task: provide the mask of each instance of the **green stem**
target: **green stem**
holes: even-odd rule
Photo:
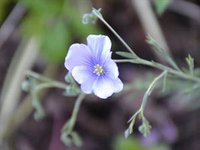
[[[146,105],[148,98],[154,88],[156,84],[167,72],[168,71],[165,71],[160,74],[160,75],[155,78],[149,86],[147,90],[144,95],[142,102],[142,103],[139,110],[130,118],[128,122],[130,122],[140,113],[141,114],[141,118],[144,118],[144,109]]]
[[[133,119],[135,119],[137,115],[141,112],[141,109],[139,109],[138,111],[137,109],[137,113],[136,111],[128,121],[129,124]]]
[[[30,70],[29,69],[26,73],[27,76],[30,77],[34,78],[38,80],[47,82],[52,81],[53,81],[53,80],[42,75],[37,73]]]
[[[46,83],[45,83],[38,85],[39,86],[35,89],[38,91],[45,88],[57,87],[58,88],[65,89],[67,86],[68,85],[58,81],[56,81],[41,75],[37,73],[32,71],[29,71],[25,74],[27,74],[27,76],[38,80],[41,81],[48,82]]]
[[[184,73],[179,70],[176,65],[174,67],[178,70],[175,70],[166,66],[163,65],[159,63],[148,61],[141,58],[137,56],[134,52],[128,45],[120,36],[105,20],[98,10],[94,9],[93,8],[93,13],[110,29],[113,33],[122,43],[133,55],[136,59],[132,59],[118,60],[114,60],[117,62],[128,62],[132,63],[141,64],[148,66],[149,66],[165,71],[165,70],[170,73],[178,76],[179,77],[186,79],[191,80],[195,82],[199,82],[200,84],[200,79],[198,78]],[[171,59],[170,57],[170,61],[172,61]],[[174,66],[174,63],[173,64]]]
[[[96,16],[111,30],[112,33],[113,31],[113,33],[122,43],[127,49],[128,50],[130,51],[135,58],[139,58],[138,57],[130,47],[121,37],[110,25],[106,22],[102,15],[99,14],[99,10],[98,12],[95,8],[93,11]]]
[[[69,121],[67,121],[62,130],[62,131],[67,130],[68,133],[72,132],[73,129],[76,121],[78,112],[80,108],[80,106],[86,95],[83,93],[81,93],[77,99],[75,103],[75,105],[73,110],[72,115]]]
[[[48,88],[55,88],[66,89],[67,85],[60,82],[55,81],[51,82],[43,83],[39,85],[36,87],[34,92],[38,92],[43,89]]]
[[[131,59],[115,60],[115,62],[121,63],[119,62],[123,63],[127,62],[136,64],[140,64],[156,68],[160,70],[167,71],[167,72],[177,76],[183,79],[186,79],[191,81],[200,83],[200,79],[191,75],[183,73],[184,72],[180,72],[171,68],[156,62],[145,60],[141,58],[137,58],[139,59]]]
[[[165,71],[163,72],[153,80],[151,84],[149,86],[147,90],[144,95],[144,96],[140,109],[142,113],[143,116],[144,109],[146,105],[148,98],[154,88],[156,84],[167,72],[168,71]]]

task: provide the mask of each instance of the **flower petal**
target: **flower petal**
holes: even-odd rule
[[[111,78],[114,79],[118,78],[119,74],[118,68],[116,63],[110,58],[108,58],[104,64],[104,66],[105,74]]]
[[[95,77],[91,77],[91,78],[81,84],[81,89],[84,93],[89,94],[91,94],[93,90],[93,85],[96,79]]]
[[[94,82],[93,88],[94,94],[103,99],[105,99],[110,96],[114,93],[120,92],[123,88],[123,84],[119,78],[115,79],[113,79],[105,77],[102,77],[100,78]]]
[[[90,69],[91,68],[89,68],[86,66],[77,66],[73,68],[72,71],[72,75],[75,80],[80,84],[81,84],[86,81],[90,79],[93,75]]]
[[[68,51],[68,53],[66,57],[65,58],[65,67],[71,72],[74,67],[76,66],[85,65],[89,65],[87,64],[91,65],[92,61],[93,63],[91,52],[88,47],[87,45],[83,44],[75,44],[71,45]]]
[[[110,52],[111,46],[111,41],[108,36],[100,35],[89,35],[87,38],[87,44],[90,49],[95,57],[99,60],[103,58],[106,58],[108,54],[109,56]]]

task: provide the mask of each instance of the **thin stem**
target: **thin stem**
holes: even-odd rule
[[[143,116],[144,109],[146,105],[148,99],[148,95],[149,97],[150,95],[152,92],[152,91],[154,88],[156,84],[167,72],[168,71],[165,71],[163,72],[153,80],[151,84],[149,86],[147,90],[144,95],[142,103],[140,109],[142,113]]]
[[[80,108],[80,106],[86,95],[83,93],[81,93],[77,99],[75,103],[75,105],[73,110],[72,115],[69,121],[70,122],[68,125],[68,121],[67,121],[62,130],[67,130],[69,134],[71,132],[72,132],[73,129],[76,121],[78,112]]]
[[[141,111],[141,109],[139,109],[138,111],[137,109],[137,113],[136,111],[128,121],[129,124]]]
[[[55,88],[66,89],[67,85],[64,84],[56,81],[52,82],[43,83],[37,86],[34,91],[36,93],[43,89],[48,88]]]
[[[30,70],[29,69],[26,73],[27,76],[30,77],[34,78],[38,80],[47,82],[52,81],[53,81],[53,80],[49,78],[37,73]]]
[[[175,75],[181,78],[190,80],[196,82],[200,83],[200,79],[196,77],[186,74],[179,70],[178,66],[175,66],[177,65],[173,63],[173,66],[178,70],[175,70],[159,63],[153,62],[152,61],[148,61],[137,56],[134,52],[128,45],[120,36],[105,20],[101,14],[95,9],[94,8],[93,12],[107,27],[111,30],[122,43],[130,52],[134,55],[135,59],[116,60],[114,61],[117,62],[128,62],[138,64],[142,64],[148,66],[149,66],[165,71],[165,70],[170,73]],[[170,61],[172,64],[171,60],[172,61],[170,57]]]
[[[168,71],[167,72],[177,76],[183,79],[186,79],[191,81],[200,83],[200,79],[191,75],[187,74],[183,73],[185,72],[180,72],[171,68],[156,62],[145,60],[141,58],[137,58],[139,59],[127,59],[119,60],[115,60],[115,62],[121,63],[130,62],[128,63],[140,64],[156,68],[160,70],[166,71],[164,70]]]
[[[144,60],[145,59],[140,59],[141,63],[141,64],[157,68],[158,69],[165,71],[165,70],[170,73],[184,79],[191,80],[191,81],[200,83],[200,79],[191,75],[183,73],[184,72],[180,72],[178,71],[173,69],[161,64],[156,62]]]
[[[130,47],[121,37],[113,28],[109,25],[103,17],[103,16],[100,15],[98,11],[97,13],[97,10],[95,10],[93,11],[96,16],[111,30],[112,33],[113,31],[113,33],[122,43],[127,49],[128,50],[130,51],[135,58],[139,58],[138,57]]]
[[[144,109],[146,105],[148,98],[149,94],[150,95],[156,84],[167,72],[168,71],[165,71],[163,72],[152,81],[144,95],[141,106],[140,107],[138,111],[130,118],[128,122],[130,122],[140,113],[141,113],[141,117],[144,118]]]
[[[120,36],[104,19],[102,15],[98,11],[94,9],[93,12],[107,27],[111,30],[122,43],[135,57],[137,59],[131,59],[119,60],[115,60],[115,62],[128,62],[132,63],[141,64],[148,66],[149,66],[165,71],[165,70],[170,73],[178,76],[179,77],[190,80],[196,82],[200,83],[200,79],[198,78],[184,73],[179,70],[175,64],[175,67],[173,63],[173,66],[178,70],[175,70],[166,66],[162,65],[162,64],[150,61],[145,60],[137,56],[134,52],[128,45]],[[170,61],[172,61],[171,58]]]
[[[27,74],[27,76],[34,78],[41,81],[48,82],[43,84],[42,84],[38,86],[37,90],[39,90],[45,88],[55,87],[59,88],[64,89],[67,87],[67,84],[61,83],[63,82],[55,81],[53,80],[37,73],[32,71],[29,71],[25,74]]]

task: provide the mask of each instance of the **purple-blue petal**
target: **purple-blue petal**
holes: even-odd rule
[[[116,63],[110,58],[109,59],[108,58],[104,64],[104,69],[106,76],[108,76],[113,79],[114,79],[118,78],[119,74],[118,68]]]
[[[86,66],[75,66],[72,70],[72,75],[75,80],[80,84],[84,83],[84,82],[89,80],[89,78],[90,80],[92,76],[93,78],[93,74],[90,69],[91,68],[89,68]]]
[[[81,89],[83,92],[87,94],[91,94],[93,91],[93,85],[96,79],[97,79],[96,76],[91,76],[91,78],[81,84]]]
[[[99,78],[94,82],[93,87],[93,91],[95,95],[103,99],[105,99],[112,95],[114,93],[120,92],[123,88],[123,84],[119,78],[115,79],[113,79],[106,77],[101,77]]]
[[[110,55],[111,45],[111,41],[108,36],[100,35],[89,35],[87,38],[87,44],[94,56],[97,60],[98,61],[102,61],[106,58],[107,58],[108,55]]]
[[[92,55],[90,50],[89,49],[87,45],[83,44],[75,44],[71,45],[68,51],[68,53],[66,57],[65,58],[65,66],[71,73],[72,69],[76,66],[78,66],[82,65],[89,66],[94,65],[90,63],[94,62],[93,61]]]

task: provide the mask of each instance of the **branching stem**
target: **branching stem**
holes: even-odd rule
[[[130,47],[121,37],[111,26],[107,23],[103,17],[97,10],[93,9],[93,13],[108,27],[111,31],[112,33],[113,31],[113,33],[122,43],[127,49],[129,51],[130,51],[135,58],[139,58],[138,57],[135,53]]]
[[[178,71],[166,66],[156,62],[152,61],[145,60],[141,58],[137,58],[139,59],[129,59],[115,60],[115,62],[121,63],[130,62],[128,63],[140,64],[156,68],[160,70],[167,71],[167,72],[172,74],[173,75],[177,75],[175,76],[179,77],[183,79],[186,79],[192,81],[196,83],[196,82],[200,84],[200,79],[196,77],[189,74],[187,74],[183,72]]]
[[[68,85],[58,81],[56,81],[41,75],[35,72],[31,71],[27,71],[27,76],[38,80],[41,81],[46,82],[39,85],[38,86],[36,89],[38,91],[45,88],[49,88],[53,87],[52,88],[54,87],[62,89],[66,89],[66,88]]]

